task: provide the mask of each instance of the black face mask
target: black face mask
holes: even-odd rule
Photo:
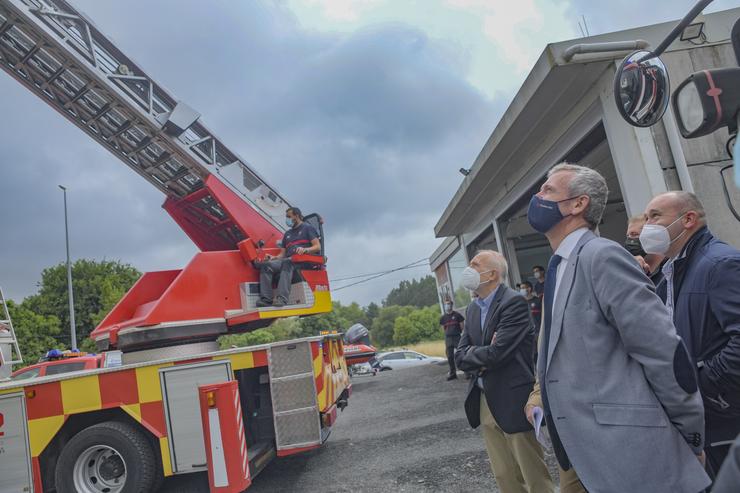
[[[624,246],[629,253],[634,256],[641,256],[643,257],[647,255],[642,246],[640,242],[639,238],[631,238],[627,237],[625,241]]]

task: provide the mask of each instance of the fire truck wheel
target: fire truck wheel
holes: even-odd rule
[[[123,422],[111,421],[94,425],[78,433],[62,449],[55,469],[55,485],[58,493],[149,493],[154,491],[157,477],[157,469],[155,463],[155,455],[146,437],[143,433],[131,425]]]

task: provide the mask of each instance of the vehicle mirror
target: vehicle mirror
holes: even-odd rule
[[[728,126],[732,134],[737,128],[736,120],[740,106],[740,67],[700,71],[690,75],[687,79],[680,84],[673,95],[672,104],[679,129],[684,138],[693,138],[709,134],[722,127]]]
[[[658,122],[664,114],[670,99],[670,91],[668,74],[662,60],[648,51],[640,50],[632,53],[623,60],[617,70],[614,81],[614,92],[616,104],[621,115],[629,124],[639,127],[649,127]]]

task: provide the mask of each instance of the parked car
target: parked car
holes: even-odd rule
[[[396,370],[416,366],[423,365],[446,362],[446,358],[425,355],[416,351],[404,350],[397,350],[388,352],[380,353],[376,358],[381,365]]]

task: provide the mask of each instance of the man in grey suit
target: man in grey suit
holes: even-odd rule
[[[669,313],[635,260],[622,246],[593,234],[602,217],[608,194],[606,182],[600,174],[588,168],[563,163],[550,170],[547,180],[530,202],[527,220],[536,230],[546,235],[554,252],[548,266],[543,307],[543,323],[537,369],[546,421],[559,464],[565,471],[573,467],[586,490],[593,492],[697,493],[707,487],[710,481],[703,468],[703,440],[704,416],[695,373],[684,345],[677,335]]]

